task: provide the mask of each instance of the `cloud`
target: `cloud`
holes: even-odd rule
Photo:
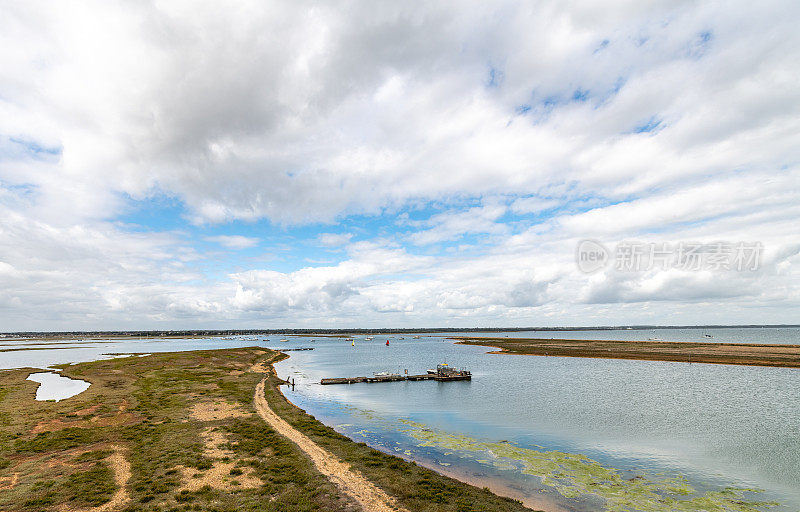
[[[461,211],[449,211],[434,215],[424,221],[410,223],[415,226],[428,228],[415,231],[408,237],[414,244],[425,245],[441,242],[456,240],[464,235],[473,234],[495,234],[507,232],[507,227],[496,221],[508,210],[504,204],[491,203]]]
[[[645,9],[617,6],[604,13],[589,5],[543,2],[535,9],[477,4],[457,10],[398,6],[305,9],[288,2],[242,4],[239,9],[88,3],[42,11],[20,4],[9,9],[3,25],[8,47],[24,50],[2,52],[5,120],[0,131],[45,147],[63,147],[55,175],[64,178],[60,183],[40,175],[26,177],[46,190],[79,176],[87,198],[120,191],[139,198],[160,189],[181,198],[197,223],[264,218],[287,224],[332,220],[353,213],[374,213],[417,197],[438,198],[489,193],[534,193],[544,185],[572,181],[580,188],[614,196],[635,193],[697,173],[712,175],[735,168],[777,168],[797,158],[798,92],[788,71],[798,44],[791,16],[777,15],[788,7],[783,1],[754,6],[740,2],[723,11],[712,4],[655,3]],[[656,133],[632,133],[633,128],[656,115],[665,126]],[[87,22],[90,12],[109,20],[101,26]],[[489,88],[486,80],[493,70],[503,79]],[[775,45],[760,36],[768,29]]]
[[[350,241],[354,234],[348,233],[324,233],[319,235],[318,239],[320,244],[327,247],[336,247],[346,245]]]
[[[523,6],[517,2],[413,5],[360,2],[335,7],[284,1],[238,3],[233,7],[86,1],[44,9],[23,2],[5,6],[0,23],[0,319],[3,325],[36,328],[145,325],[197,326],[198,322],[261,325],[266,320],[297,325],[536,323],[610,323],[658,321],[790,321],[798,303],[797,219],[800,214],[800,95],[798,70],[800,4],[779,0],[760,2],[624,2],[607,5],[545,1]],[[583,237],[605,241],[761,241],[778,262],[768,272],[727,277],[669,272],[632,276],[579,274],[573,262],[575,245]],[[195,239],[235,250],[268,245],[277,249],[271,262],[212,251]],[[175,202],[177,213],[153,210],[151,222],[129,219],[132,203],[148,206],[163,196]],[[340,262],[308,267],[308,247],[340,247]]]
[[[224,247],[237,250],[251,248],[257,246],[260,242],[258,238],[247,237],[239,235],[220,235],[216,236],[204,237],[204,240],[222,245]]]
[[[535,197],[527,197],[514,200],[510,206],[510,210],[518,214],[522,214],[539,213],[561,205],[563,203],[555,199]]]

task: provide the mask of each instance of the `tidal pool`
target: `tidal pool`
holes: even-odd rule
[[[84,391],[90,387],[90,383],[82,380],[71,379],[54,372],[31,373],[26,380],[37,382],[40,384],[36,391],[36,400],[41,401],[53,400],[57,402],[74,396]]]

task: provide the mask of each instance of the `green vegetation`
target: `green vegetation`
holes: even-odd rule
[[[30,511],[84,509],[107,503],[119,491],[111,456],[120,449],[131,470],[122,507],[125,512],[146,512],[182,510],[252,511],[353,511],[356,507],[331,484],[294,445],[275,433],[255,415],[252,406],[253,392],[262,375],[246,370],[268,355],[262,350],[246,349],[167,354],[103,361],[67,366],[64,374],[93,383],[86,392],[58,403],[33,401],[36,384],[25,380],[28,372],[22,370],[0,373],[0,386],[6,398],[0,402],[0,413],[7,413],[13,420],[0,428],[0,511]],[[207,432],[214,430],[227,437],[227,451],[223,454],[207,440]],[[217,417],[212,413],[194,415],[195,408],[204,406],[211,411],[221,403],[229,414]],[[233,465],[223,476],[214,476],[215,467],[223,462]]]
[[[608,512],[620,512],[634,510],[643,512],[668,510],[678,512],[752,512],[759,511],[778,505],[771,502],[761,502],[748,500],[746,495],[760,492],[754,489],[727,488],[720,491],[700,493],[682,477],[662,478],[649,478],[643,475],[625,479],[616,469],[605,466],[583,455],[552,451],[543,451],[519,447],[509,442],[484,442],[468,436],[437,431],[423,424],[405,420],[408,427],[404,432],[420,441],[420,446],[431,446],[454,451],[485,464],[506,467],[510,461],[522,462],[523,472],[541,477],[543,483],[556,489],[568,499],[591,493],[604,498]]]
[[[74,472],[62,478],[51,480],[40,480],[31,485],[23,504],[23,509],[39,509],[58,504],[68,504],[75,507],[85,507],[98,506],[109,501],[116,490],[113,473],[109,466],[102,462],[96,462],[84,470]]]
[[[123,512],[170,512],[197,510],[221,512],[258,511],[325,511],[354,512],[359,507],[318,471],[306,455],[257,416],[253,406],[253,393],[263,374],[251,370],[252,365],[275,358],[276,353],[254,348],[174,353],[116,359],[65,366],[64,375],[93,383],[88,390],[62,402],[41,402],[33,400],[37,384],[24,379],[34,370],[15,370],[0,373],[0,439],[0,511],[25,512],[84,510],[114,501]],[[519,503],[457,481],[347,439],[287,402],[277,388],[279,381],[273,376],[265,392],[272,408],[305,434],[353,467],[392,496],[409,511],[512,512],[527,510]]]
[[[44,432],[37,435],[31,439],[18,439],[15,444],[16,453],[22,453],[31,452],[35,453],[61,451],[76,447],[93,443],[100,438],[100,433],[86,428],[77,428],[71,427],[59,431],[51,432]]]
[[[68,476],[63,485],[69,501],[77,503],[79,505],[98,506],[109,501],[113,495],[116,489],[113,472],[108,465],[101,462],[97,462],[86,471],[74,473]]]

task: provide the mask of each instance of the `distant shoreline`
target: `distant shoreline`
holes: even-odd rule
[[[542,331],[547,332],[570,331],[604,331],[627,330],[678,329],[715,329],[800,328],[800,324],[754,324],[732,325],[708,324],[706,325],[637,325],[591,326],[527,327],[461,327],[401,328],[357,328],[347,329],[343,328],[331,329],[307,328],[261,329],[221,329],[199,330],[135,330],[83,331],[21,331],[0,333],[0,339],[36,338],[89,337],[110,337],[129,338],[148,337],[175,338],[217,336],[289,335],[336,335],[369,334],[408,334],[470,332],[519,332]]]
[[[462,336],[449,338],[458,340],[458,344],[488,346],[501,349],[493,353],[526,355],[595,358],[676,362],[800,368],[800,345],[691,342],[551,339],[470,337]]]

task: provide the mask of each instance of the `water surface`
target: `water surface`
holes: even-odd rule
[[[44,401],[53,400],[57,402],[74,396],[84,391],[90,387],[90,383],[82,380],[75,379],[71,379],[54,372],[44,372],[40,373],[32,373],[26,379],[41,384],[37,387],[35,400]]]
[[[486,354],[490,348],[456,345],[439,335],[416,340],[407,335],[395,335],[386,347],[386,336],[375,336],[372,342],[356,336],[355,345],[337,338],[292,338],[291,346],[315,346],[314,352],[290,352],[291,358],[277,365],[279,376],[296,378],[297,387],[284,392],[294,403],[350,437],[405,457],[506,482],[515,488],[534,493],[548,492],[534,479],[520,475],[520,468],[500,467],[481,454],[453,453],[446,442],[422,447],[417,433],[409,434],[403,422],[414,422],[441,436],[462,434],[489,444],[507,440],[522,448],[581,454],[634,478],[640,473],[685,478],[697,489],[712,490],[729,486],[766,489],[760,496],[779,500],[795,511],[800,502],[800,372],[796,369],[660,362]],[[709,341],[742,342],[799,343],[798,329],[730,329],[625,331],[502,333],[511,337],[545,337],[587,339],[643,339],[643,334],[671,341]],[[443,361],[473,370],[472,382],[412,382],[319,386],[320,378],[370,375],[378,371],[421,373]],[[568,510],[596,509],[596,504],[567,503]]]
[[[474,483],[504,490],[531,503],[555,502],[561,510],[598,510],[604,501],[588,496],[562,498],[566,488],[550,485],[525,472],[527,464],[540,456],[559,461],[563,454],[587,457],[609,472],[634,482],[685,482],[699,493],[718,492],[728,486],[765,489],[763,493],[744,496],[749,500],[776,499],[784,505],[779,510],[798,510],[800,503],[800,374],[796,369],[487,354],[491,348],[455,345],[441,334],[415,339],[406,335],[393,335],[387,348],[385,335],[375,336],[373,342],[357,335],[354,347],[342,338],[317,337],[259,336],[132,340],[124,339],[66,340],[54,342],[3,340],[3,349],[40,348],[0,353],[0,368],[36,367],[46,369],[61,363],[89,361],[125,354],[257,346],[280,349],[314,346],[314,351],[288,353],[291,357],[277,365],[278,374],[296,379],[295,391],[284,388],[289,399],[338,431],[390,453],[418,461]],[[800,328],[727,329],[686,329],[508,332],[499,336],[551,338],[735,342],[800,344]],[[381,371],[421,373],[443,361],[473,370],[472,382],[414,382],[319,386],[322,377],[359,376]],[[494,457],[509,446],[523,454],[517,459]],[[494,333],[461,333],[470,336],[498,336]],[[576,472],[588,470],[579,460]]]

